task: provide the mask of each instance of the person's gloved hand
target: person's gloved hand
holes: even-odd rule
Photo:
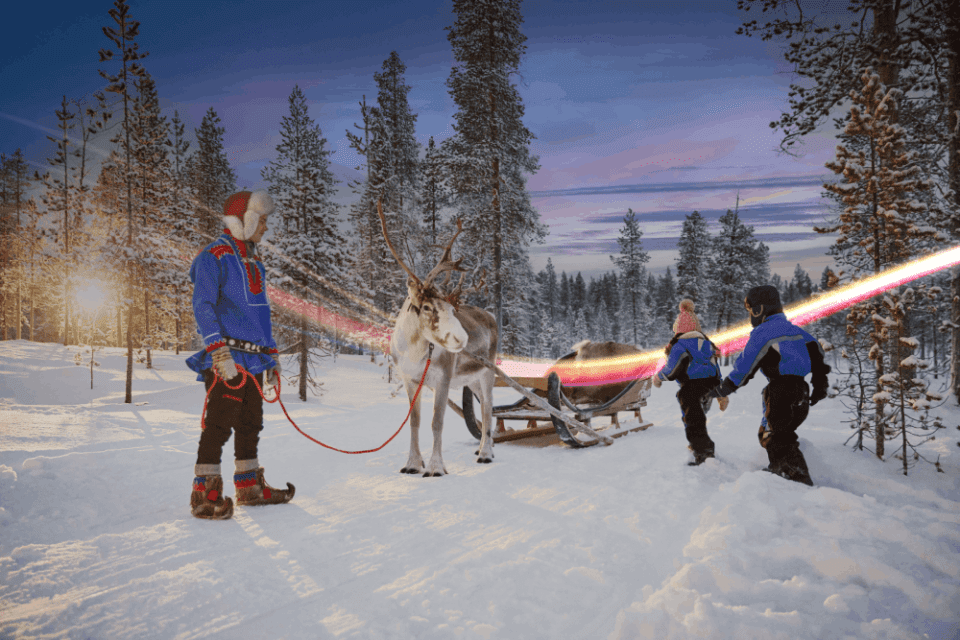
[[[825,376],[822,380],[813,380],[813,389],[810,398],[810,405],[812,406],[816,404],[821,400],[827,397],[828,389],[828,382]]]
[[[654,374],[652,377],[652,383],[654,387],[660,388],[662,384],[662,382],[659,376],[659,374]]]
[[[229,347],[222,346],[212,352],[211,355],[213,362],[213,367],[218,376],[225,381],[231,381],[239,375]]]
[[[281,372],[281,365],[278,357],[274,357],[275,366],[266,371],[266,381],[268,385],[275,387],[279,385],[279,376]]]
[[[714,398],[724,398],[732,393],[738,388],[728,377],[723,382],[707,392],[707,395]]]

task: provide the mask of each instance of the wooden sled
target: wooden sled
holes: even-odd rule
[[[563,392],[559,378],[555,372],[544,378],[511,378],[495,367],[498,377],[495,386],[509,386],[519,390],[524,397],[514,404],[493,407],[493,416],[496,420],[494,431],[494,442],[498,443],[554,433],[567,445],[576,448],[591,446],[600,442],[611,444],[613,439],[649,428],[653,424],[642,420],[641,410],[650,394],[651,379],[647,378],[633,381],[616,396],[603,403],[577,405],[571,402]],[[478,426],[473,401],[474,395],[468,387],[463,388],[463,408],[450,401],[449,405],[463,418],[471,434],[479,440],[482,434]],[[617,414],[624,411],[632,411],[639,423],[626,428],[621,427]],[[594,430],[590,426],[591,419],[610,415],[609,426]],[[507,420],[526,421],[526,428],[507,431],[505,424]],[[530,390],[546,391],[548,405],[533,394]],[[584,441],[576,436],[578,432],[593,438]]]

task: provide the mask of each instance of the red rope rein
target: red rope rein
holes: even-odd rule
[[[379,447],[372,449],[353,451],[343,450],[326,444],[303,432],[290,417],[280,397],[280,380],[277,376],[276,397],[271,400],[266,398],[256,378],[240,365],[236,365],[237,370],[242,376],[240,383],[235,387],[231,387],[227,381],[219,376],[215,368],[213,369],[214,381],[206,393],[203,410],[201,417],[201,427],[205,430],[205,418],[210,392],[218,382],[222,382],[229,390],[237,390],[243,387],[248,377],[252,380],[263,400],[268,403],[279,402],[285,416],[299,433],[316,444],[331,450],[347,454],[360,454],[376,452],[382,449],[388,444],[400,433],[410,416],[414,405],[422,388],[426,374],[431,363],[431,358],[428,354],[425,368],[419,384],[411,402],[407,415],[397,431]]]

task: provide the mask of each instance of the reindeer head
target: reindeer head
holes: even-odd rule
[[[403,262],[390,241],[381,204],[378,199],[378,211],[385,240],[392,254],[399,264],[409,276],[407,283],[408,295],[400,314],[411,313],[416,315],[420,335],[428,341],[454,353],[461,351],[466,347],[468,339],[467,333],[455,314],[459,301],[459,289],[449,296],[445,296],[434,284],[435,278],[444,272],[461,271],[460,265],[462,258],[456,261],[451,260],[450,251],[454,242],[462,229],[462,223],[458,220],[457,231],[445,249],[439,262],[422,281],[404,262]]]

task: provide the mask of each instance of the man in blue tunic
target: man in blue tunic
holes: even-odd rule
[[[827,396],[829,366],[824,361],[824,352],[818,341],[804,330],[789,322],[784,314],[777,289],[769,284],[750,289],[745,299],[745,307],[749,312],[753,328],[748,341],[735,363],[733,370],[722,383],[709,392],[711,396],[719,398],[726,397],[748,382],[759,369],[767,378],[769,382],[762,392],[763,416],[758,434],[761,444],[767,451],[769,466],[765,469],[790,480],[814,486],[805,460],[799,448],[796,430],[808,415],[809,407]],[[804,377],[812,373],[812,394]]]
[[[265,271],[256,248],[267,229],[267,217],[275,208],[267,191],[240,192],[227,198],[224,205],[224,232],[218,239],[203,249],[192,262],[190,276],[194,289],[192,304],[199,333],[206,348],[188,358],[187,364],[205,384],[208,395],[204,428],[200,435],[191,502],[191,513],[198,518],[225,519],[232,516],[234,501],[224,496],[221,469],[222,450],[232,431],[234,435],[235,467],[234,481],[238,505],[248,506],[285,503],[292,499],[295,489],[289,482],[286,490],[275,489],[266,483],[258,458],[259,433],[263,428],[263,399],[252,379],[262,387],[265,379],[276,386],[280,370],[278,351],[272,333],[270,309],[265,286]],[[250,375],[238,371],[238,365],[243,367]]]

